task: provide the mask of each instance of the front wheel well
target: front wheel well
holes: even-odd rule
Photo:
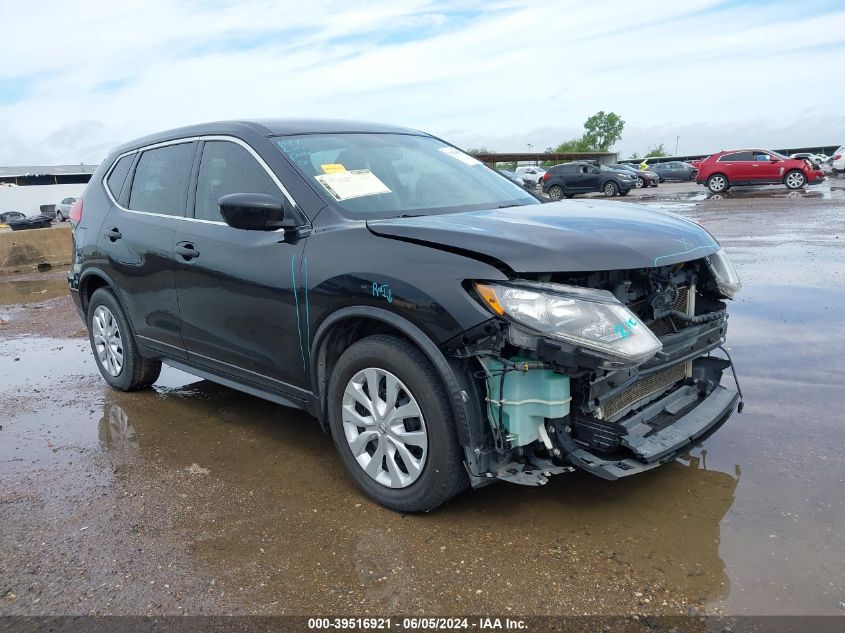
[[[328,420],[324,414],[328,382],[335,365],[343,352],[356,342],[366,337],[378,334],[389,334],[399,336],[409,340],[401,330],[384,321],[374,318],[363,316],[350,316],[332,324],[329,330],[321,337],[314,361],[316,365],[316,376],[315,393],[320,399],[319,405],[320,411],[319,419],[324,428]]]

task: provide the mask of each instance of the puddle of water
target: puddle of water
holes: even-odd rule
[[[32,278],[21,280],[4,280],[0,276],[0,305],[10,305],[25,304],[43,301],[68,294],[68,285],[66,279],[42,279]]]

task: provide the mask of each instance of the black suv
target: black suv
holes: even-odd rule
[[[583,193],[602,192],[607,196],[626,195],[637,185],[633,176],[609,168],[605,166],[597,166],[591,163],[577,161],[562,164],[551,167],[543,177],[542,190],[553,200],[559,200],[564,197],[571,198],[577,194]]]
[[[401,512],[431,510],[469,485],[478,487],[500,479],[532,486],[576,466],[607,480],[635,474],[669,461],[721,425],[739,402],[737,392],[719,384],[730,361],[710,354],[724,341],[727,322],[724,301],[740,287],[732,265],[715,240],[698,225],[669,214],[601,201],[542,203],[538,198],[453,146],[422,132],[374,124],[311,120],[264,120],[201,125],[157,134],[122,146],[107,156],[72,211],[74,263],[68,276],[73,299],[87,326],[92,349],[104,381],[121,391],[145,388],[157,380],[162,362],[248,393],[312,413],[331,436],[351,477],[372,499]]]

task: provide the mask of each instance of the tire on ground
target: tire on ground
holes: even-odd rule
[[[336,448],[347,471],[355,482],[370,498],[391,509],[402,512],[432,511],[468,486],[468,477],[463,466],[462,451],[458,441],[448,392],[435,368],[422,351],[406,339],[392,335],[374,335],[358,341],[343,353],[333,368],[329,383],[327,402],[329,425]],[[427,452],[422,472],[414,482],[403,488],[391,488],[376,481],[367,474],[356,460],[344,433],[342,411],[344,392],[349,382],[357,373],[366,368],[379,368],[392,373],[406,386],[421,409],[427,435]]]
[[[149,387],[158,379],[161,369],[161,361],[143,358],[138,352],[133,333],[125,314],[120,304],[113,293],[108,288],[99,288],[93,293],[87,308],[86,319],[89,335],[89,340],[96,364],[103,377],[110,386],[123,391],[131,391]],[[117,323],[122,347],[123,361],[122,368],[116,376],[112,376],[103,366],[99,359],[94,341],[93,326],[93,317],[97,306],[105,306],[112,314]]]

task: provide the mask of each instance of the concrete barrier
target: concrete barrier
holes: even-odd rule
[[[0,275],[4,274],[21,273],[47,270],[53,267],[70,265],[72,261],[72,246],[70,226],[66,224],[60,226],[42,229],[32,229],[20,231],[7,231],[0,233]]]

